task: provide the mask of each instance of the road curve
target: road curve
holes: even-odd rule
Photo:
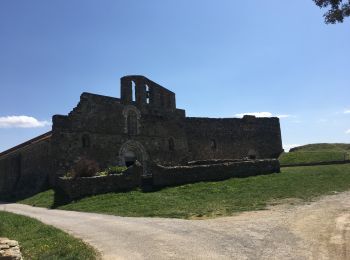
[[[270,259],[350,259],[350,191],[330,196],[326,196],[317,201],[307,204],[291,205],[289,201],[285,204],[272,207],[267,210],[242,213],[236,216],[205,220],[190,220],[155,218],[137,218],[59,210],[51,210],[18,204],[0,204],[0,210],[7,211],[35,218],[46,224],[52,225],[80,238],[101,252],[103,259]]]

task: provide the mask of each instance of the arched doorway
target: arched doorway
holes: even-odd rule
[[[123,156],[124,156],[125,165],[128,167],[132,166],[135,162],[136,162],[137,158],[136,154],[133,151],[129,150],[131,151],[126,151]]]
[[[120,165],[124,165],[128,167],[129,167],[134,164],[137,160],[142,165],[143,169],[143,175],[148,175],[147,166],[149,158],[147,153],[145,149],[142,144],[138,142],[133,140],[129,140],[122,145],[119,152],[119,157]]]

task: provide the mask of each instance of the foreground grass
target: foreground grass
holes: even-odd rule
[[[350,190],[350,164],[336,165],[282,168],[282,173],[240,179],[236,178],[218,182],[204,182],[174,187],[166,188],[156,192],[144,193],[140,191],[133,191],[125,193],[111,193],[89,197],[57,207],[60,209],[103,213],[124,216],[136,216],[184,218],[213,217],[231,215],[235,212],[264,209],[269,203],[289,198],[295,198],[305,200],[310,200],[321,195]],[[54,204],[54,192],[50,190],[19,202],[26,204],[51,208]]]
[[[18,215],[11,213],[0,211],[0,237],[7,237],[19,241],[24,259],[72,259],[96,259],[97,255],[93,249],[85,244],[80,240],[76,239],[65,233],[53,227],[44,224],[31,218]]]
[[[295,152],[283,153],[279,158],[281,165],[291,164],[310,163],[322,162],[331,161],[342,161],[346,159],[348,159],[348,155],[346,153],[339,151],[315,151],[301,152],[297,151]]]

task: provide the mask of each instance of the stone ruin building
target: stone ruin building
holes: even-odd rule
[[[111,165],[132,165],[136,160],[140,162],[143,168],[142,176],[152,176],[152,171],[149,166],[150,162],[162,165],[184,165],[191,161],[201,161],[237,159],[248,158],[252,159],[267,158],[277,158],[282,151],[280,124],[278,118],[257,118],[253,116],[245,116],[241,118],[214,118],[186,117],[185,110],[176,107],[175,93],[167,89],[143,76],[132,75],[121,78],[120,98],[111,97],[88,93],[82,93],[78,105],[67,115],[54,115],[52,119],[52,131],[44,134],[1,153],[0,154],[0,194],[16,193],[20,194],[35,193],[48,186],[54,186],[58,176],[64,175],[78,159],[83,157],[92,159],[98,162],[101,168]]]

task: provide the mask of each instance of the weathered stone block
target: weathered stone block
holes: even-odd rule
[[[3,260],[21,260],[23,259],[21,254],[20,249],[18,242],[14,240],[10,240],[7,238],[0,238],[0,259]]]

